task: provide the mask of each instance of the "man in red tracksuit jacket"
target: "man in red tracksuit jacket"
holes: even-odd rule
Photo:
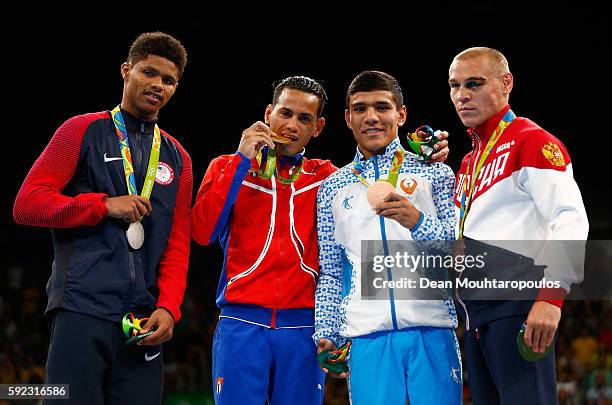
[[[46,367],[46,384],[69,384],[70,403],[83,404],[124,403],[161,403],[163,379],[162,343],[171,338],[174,325],[180,318],[180,307],[185,289],[190,243],[190,207],[192,191],[191,159],[179,142],[157,126],[158,113],[174,93],[187,61],[187,54],[181,43],[169,35],[157,32],[141,34],[132,44],[126,62],[121,65],[121,73],[124,81],[122,103],[113,110],[74,116],[61,125],[25,179],[14,204],[14,215],[16,223],[51,228],[54,251],[52,274],[47,285],[48,303],[46,313],[52,324],[49,352]],[[155,329],[154,333],[142,340],[140,346],[126,346],[121,324],[122,316],[131,311],[138,317],[150,316],[144,330]],[[141,227],[141,245],[130,239],[126,231],[134,226]],[[140,195],[144,183],[152,187],[149,199]],[[136,194],[128,193],[128,181]],[[68,403],[61,398],[56,403]]]
[[[553,345],[561,315],[562,302],[571,285],[581,280],[567,270],[572,268],[569,261],[561,263],[563,255],[544,254],[552,245],[551,241],[586,240],[589,226],[580,191],[573,177],[573,169],[567,150],[558,139],[527,118],[516,116],[508,104],[514,81],[506,59],[499,51],[490,48],[478,47],[467,49],[455,56],[449,70],[450,95],[459,117],[472,137],[473,150],[463,159],[455,187],[455,204],[460,218],[458,235],[468,240],[485,241],[528,241],[528,243],[501,245],[513,247],[500,254],[503,259],[488,269],[487,277],[491,277],[491,270],[506,274],[538,259],[538,263],[548,265],[543,274],[550,279],[560,280],[561,288],[542,288],[535,299],[521,299],[516,293],[511,300],[459,300],[458,308],[463,310],[466,322],[465,355],[472,398],[475,405],[503,404],[519,402],[523,404],[557,404],[557,396],[554,351],[537,361],[526,361],[520,355],[517,346],[517,333],[525,322],[524,343],[536,353],[544,353],[546,347]]]
[[[319,83],[307,77],[296,76],[284,79],[276,85],[272,104],[265,109],[265,122],[257,122],[244,131],[236,154],[220,156],[211,162],[200,187],[192,212],[193,238],[200,244],[207,245],[219,239],[224,251],[224,261],[217,293],[217,305],[222,309],[213,344],[213,386],[216,403],[223,404],[270,403],[318,404],[322,402],[324,375],[316,363],[316,347],[312,344],[314,292],[318,276],[318,252],[316,240],[316,193],[321,182],[336,169],[330,161],[304,158],[304,147],[311,137],[318,137],[326,122],[321,115],[326,99],[325,91]],[[266,166],[274,172],[270,178],[258,174],[260,166]],[[273,138],[285,137],[289,143],[274,143]]]

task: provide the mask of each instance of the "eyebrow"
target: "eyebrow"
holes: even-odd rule
[[[153,73],[157,75],[161,75],[163,78],[167,78],[171,79],[176,82],[178,81],[178,78],[177,78],[171,74],[169,74],[161,72],[156,68],[151,65],[145,65],[141,68],[144,70],[147,69],[152,71]]]
[[[281,106],[279,109],[283,111],[287,111],[293,114],[296,114],[296,112],[289,108],[285,106]],[[315,116],[310,113],[306,112],[300,112],[302,113],[297,113],[298,116],[306,116],[312,118]]]
[[[143,65],[142,67],[143,71],[144,69],[148,69],[153,71],[157,73],[159,73],[158,68],[157,70],[154,66],[150,65]]]
[[[359,102],[355,102],[351,103],[351,106],[356,106],[379,105],[392,105],[392,103],[386,100],[381,100],[377,101],[372,102],[374,103]]]
[[[464,82],[472,81],[476,81],[481,82],[487,81],[487,78],[485,77],[481,77],[473,76],[464,80]],[[451,83],[459,83],[460,81],[460,80],[453,78],[449,78],[448,82]]]

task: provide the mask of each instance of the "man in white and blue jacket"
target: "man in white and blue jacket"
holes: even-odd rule
[[[356,76],[348,88],[345,118],[358,144],[354,161],[334,173],[320,186],[317,201],[320,277],[316,290],[314,339],[318,345],[318,352],[335,349],[349,338],[352,343],[349,356],[349,392],[353,404],[377,404],[404,403],[408,397],[411,404],[461,404],[461,368],[459,351],[454,329],[458,324],[452,299],[398,300],[393,288],[387,288],[388,299],[366,300],[362,295],[362,240],[381,240],[387,254],[387,240],[453,240],[456,220],[453,204],[454,175],[449,167],[441,163],[427,164],[402,148],[398,136],[398,130],[407,118],[400,85],[395,78],[383,72],[365,71]],[[368,203],[368,188],[386,178],[388,190],[376,202]]]

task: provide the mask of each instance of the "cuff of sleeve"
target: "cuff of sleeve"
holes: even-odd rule
[[[157,307],[158,308],[162,308],[169,312],[170,314],[173,318],[175,323],[179,321],[181,317],[181,313],[179,308],[171,308],[169,307],[171,306],[159,303],[158,302]]]
[[[347,339],[342,337],[337,334],[323,331],[319,331],[321,332],[316,332],[313,336],[313,338],[315,345],[318,345],[319,340],[322,339],[326,339],[330,340],[338,349],[342,344],[344,344],[346,340]]]
[[[419,220],[418,221],[414,227],[410,229],[410,231],[414,231],[418,230],[418,229],[424,220],[425,216],[423,213],[424,212],[420,212]]]
[[[241,152],[237,151],[235,155],[235,156],[239,158],[240,160],[236,169],[236,174],[239,174],[245,177],[248,171],[251,167],[251,160],[243,154]]]
[[[563,288],[547,288],[545,289],[541,289],[535,301],[544,301],[554,305],[562,309],[563,302],[567,293]]]
[[[316,339],[315,344],[319,345],[318,344],[318,341],[321,339],[325,339],[329,340],[334,344],[336,348],[340,348],[346,341],[346,338],[342,338],[338,337],[334,338],[325,336],[321,336],[320,338]]]
[[[108,209],[105,203],[108,198],[108,194],[102,194],[98,208],[98,215],[103,218],[109,217],[108,216]]]
[[[237,150],[236,155],[241,157],[241,164],[247,162],[250,164],[251,160],[242,153],[243,152],[238,151]]]

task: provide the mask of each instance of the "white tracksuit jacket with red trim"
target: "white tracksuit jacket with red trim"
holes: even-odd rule
[[[556,249],[559,245],[539,243],[533,241],[568,240],[587,240],[588,222],[580,191],[573,177],[572,165],[566,148],[558,139],[527,118],[516,117],[503,133],[484,163],[476,181],[471,206],[464,225],[464,237],[484,241],[500,241],[505,240],[526,241],[514,252],[534,259],[538,265],[538,258],[546,258],[549,262],[544,274],[561,280],[561,287],[568,292],[572,283],[580,281],[580,276],[571,271],[564,274],[567,259],[576,261],[577,257],[566,257],[562,254],[556,256],[557,263],[550,263],[550,258],[554,256],[548,249]],[[455,202],[458,218],[465,181],[469,183],[470,175],[465,172],[471,158],[470,172],[474,169],[492,133],[503,116],[511,108],[507,106],[482,125],[472,130],[473,150],[464,157],[455,183]],[[501,315],[490,311],[485,317],[490,319]],[[486,320],[480,319],[478,324]]]

